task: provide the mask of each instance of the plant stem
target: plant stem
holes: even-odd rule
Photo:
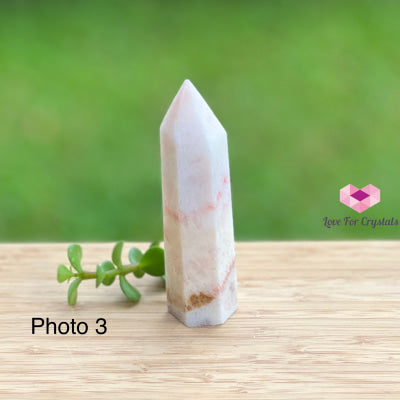
[[[122,266],[122,269],[116,269],[109,271],[105,272],[106,277],[114,277],[118,275],[123,275],[123,276],[129,273],[134,272],[139,269],[139,263],[135,264],[131,264]],[[89,279],[96,279],[97,275],[96,272],[90,272],[84,271],[81,273],[74,273],[73,276],[81,278],[82,280]]]

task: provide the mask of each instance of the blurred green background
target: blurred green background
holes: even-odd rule
[[[381,189],[381,203],[360,215],[370,218],[399,217],[400,192],[398,185],[400,138],[400,41],[400,2],[354,1],[332,2],[308,1],[211,2],[193,1],[57,1],[2,1],[0,7],[0,241],[44,241],[149,240],[162,239],[162,220],[159,145],[159,124],[184,78],[190,78],[208,102],[228,132],[231,166],[235,231],[237,239],[263,239],[396,238],[399,227],[366,227],[326,229],[321,218],[361,217],[339,202],[339,188],[351,183],[359,187],[372,183]]]

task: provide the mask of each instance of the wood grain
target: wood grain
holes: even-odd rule
[[[237,265],[239,284],[239,309],[227,323],[219,327],[187,328],[166,312],[165,290],[160,279],[148,277],[136,282],[143,295],[141,303],[134,305],[126,301],[117,285],[95,289],[92,281],[83,282],[76,307],[69,307],[66,300],[67,284],[58,284],[55,279],[57,265],[66,261],[67,244],[0,244],[0,397],[6,399],[294,399],[400,399],[400,242],[366,241],[362,242],[266,242],[237,244]],[[48,317],[57,322],[73,319],[89,323],[89,332],[86,336],[31,334],[31,317]],[[91,267],[110,256],[112,244],[84,244],[84,264]],[[95,320],[100,317],[107,318],[108,333],[101,337],[94,333]]]

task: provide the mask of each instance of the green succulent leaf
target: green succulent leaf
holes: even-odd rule
[[[121,275],[120,278],[120,286],[122,291],[129,300],[136,302],[140,300],[141,295],[139,291],[129,283],[125,277],[126,276]]]
[[[101,264],[101,268],[103,271],[105,276],[102,281],[103,285],[108,286],[109,286],[114,282],[115,278],[115,276],[108,277],[106,274],[106,272],[111,271],[115,269],[115,267],[112,262],[108,261],[106,261]]]
[[[160,247],[160,242],[158,241],[153,241],[150,245],[149,247],[151,248],[152,247]]]
[[[113,263],[117,266],[118,269],[122,269],[122,251],[124,243],[123,241],[118,241],[120,242],[117,242],[113,249],[112,254],[112,259]]]
[[[142,258],[140,264],[141,269],[148,274],[154,276],[161,276],[165,274],[164,255],[164,250],[159,247],[150,247],[145,253]]]
[[[133,271],[134,276],[138,278],[142,278],[145,274],[145,273],[139,266],[137,269]]]
[[[97,265],[96,270],[96,288],[100,286],[100,285],[103,281],[105,277],[105,273],[101,266],[102,265]]]
[[[143,255],[143,253],[137,248],[131,248],[128,255],[129,259],[129,261],[133,264],[139,263]]]
[[[82,253],[82,249],[80,245],[76,244],[73,244],[68,247],[68,258],[72,266],[77,272],[82,273],[83,271],[81,265]]]
[[[59,265],[58,269],[57,270],[57,281],[60,283],[65,281],[69,279],[73,276],[73,273],[64,265]]]
[[[70,285],[68,291],[68,304],[71,305],[71,306],[76,304],[78,292],[77,291],[78,287],[82,280],[80,278],[76,278]]]

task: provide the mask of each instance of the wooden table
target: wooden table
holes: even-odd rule
[[[67,244],[0,244],[0,399],[118,399],[308,399],[400,399],[400,241],[366,241],[361,242],[261,242],[237,244],[237,262],[239,285],[239,309],[227,323],[219,327],[187,328],[166,312],[165,290],[160,279],[148,277],[136,282],[143,295],[139,304],[134,305],[125,300],[117,284],[95,290],[93,281],[86,281],[81,285],[77,306],[67,306],[66,296],[67,284],[56,283],[56,268],[59,263],[66,263]],[[85,335],[46,335],[43,330],[34,335],[30,332],[32,317],[47,317],[56,322],[74,320],[87,322],[90,331]],[[101,261],[110,257],[112,244],[84,244],[84,265],[91,268]],[[94,332],[95,322],[98,317],[106,318],[108,330],[102,337]],[[138,244],[143,250],[147,244]]]

